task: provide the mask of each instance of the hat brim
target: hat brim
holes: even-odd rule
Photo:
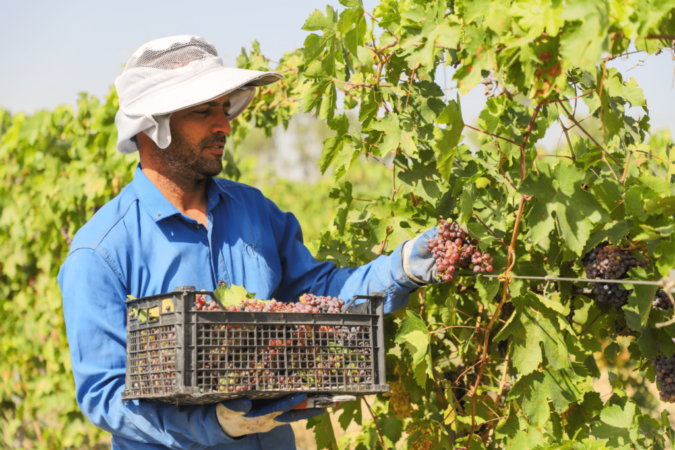
[[[283,79],[283,75],[277,73],[225,67],[220,66],[192,75],[189,80],[183,80],[171,86],[165,86],[155,91],[150,92],[131,103],[120,107],[129,116],[138,116],[167,114],[204,103],[234,91],[248,87],[258,87],[272,84]],[[250,99],[242,109],[249,105]],[[235,116],[242,112],[237,111]]]

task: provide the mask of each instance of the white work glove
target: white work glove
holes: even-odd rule
[[[291,411],[295,407],[302,403],[307,398],[307,394],[295,394],[284,398],[260,408],[252,409],[252,401],[248,398],[241,398],[218,404],[216,410],[218,420],[224,432],[231,437],[239,437],[251,434],[267,432],[278,426],[297,421],[303,420],[323,414],[326,409],[320,408],[315,408]]]
[[[411,280],[419,284],[433,284],[441,282],[435,260],[432,253],[429,249],[429,241],[434,238],[438,231],[435,227],[411,240],[404,243],[402,251],[403,265],[405,273]]]

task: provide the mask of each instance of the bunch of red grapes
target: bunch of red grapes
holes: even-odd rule
[[[293,302],[285,303],[277,300],[265,301],[254,299],[245,299],[238,305],[231,305],[226,309],[231,312],[276,312],[337,314],[341,313],[345,302],[337,297],[325,296],[317,296],[313,294],[306,293],[301,296],[299,302]],[[197,295],[196,304],[196,310],[217,311],[220,309],[214,300],[206,300],[206,295]]]
[[[451,220],[445,221],[442,217],[437,227],[437,234],[429,242],[428,247],[436,261],[436,266],[443,281],[448,282],[452,281],[455,271],[460,268],[465,268],[472,269],[476,273],[493,272],[493,259],[489,253],[482,253],[477,246],[478,241],[474,239],[470,239],[464,230],[456,223]]]
[[[207,295],[196,295],[196,310],[216,311],[220,309],[214,300],[210,299],[207,300]]]

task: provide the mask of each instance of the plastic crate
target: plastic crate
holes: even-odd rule
[[[127,359],[126,382],[122,400],[142,399],[180,404],[207,404],[244,396],[254,399],[276,398],[296,392],[363,395],[390,392],[385,377],[385,355],[383,331],[383,295],[358,296],[354,299],[367,299],[364,303],[349,306],[347,314],[271,313],[227,312],[212,292],[197,292],[194,287],[176,287],[176,292],[127,300]],[[221,307],[222,311],[195,310],[196,295],[208,295]]]

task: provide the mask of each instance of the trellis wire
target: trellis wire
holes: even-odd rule
[[[520,279],[550,281],[558,281],[581,282],[596,283],[600,282],[603,283],[625,284],[642,285],[647,285],[660,286],[661,281],[649,281],[617,279],[598,279],[576,278],[557,277],[545,276],[528,276],[510,275],[511,278]],[[459,273],[459,276],[487,277],[492,278],[499,278],[504,274],[487,274],[465,273]]]

